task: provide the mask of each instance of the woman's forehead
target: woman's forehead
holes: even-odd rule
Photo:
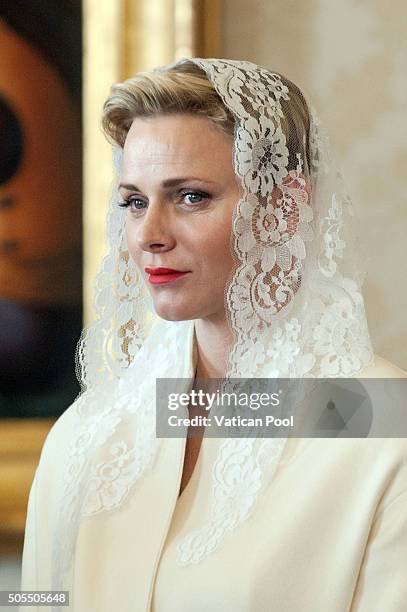
[[[172,176],[185,174],[191,176],[196,173],[198,178],[203,178],[206,174],[208,179],[214,180],[229,171],[233,173],[232,154],[232,139],[204,117],[199,117],[187,115],[166,115],[149,118],[138,118],[133,121],[126,139],[123,152],[123,163],[122,182],[131,181],[135,175],[143,176],[149,173]]]

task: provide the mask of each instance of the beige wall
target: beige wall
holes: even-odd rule
[[[405,184],[407,173],[407,41],[406,33],[407,5],[400,0],[390,4],[379,0],[360,1],[356,0],[222,0],[222,52],[225,57],[250,60],[281,72],[299,84],[312,100],[327,129],[361,221],[359,236],[366,243],[367,275],[364,291],[369,323],[376,352],[407,370],[407,263],[407,191]]]

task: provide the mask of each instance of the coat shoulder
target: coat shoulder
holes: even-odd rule
[[[61,464],[65,460],[69,446],[74,437],[80,422],[80,416],[78,412],[78,400],[77,400],[63,412],[55,422],[49,431],[42,447],[39,464],[41,471],[51,471],[58,470]]]
[[[361,378],[407,378],[407,372],[401,368],[380,356],[376,354],[374,356],[374,363],[364,368],[357,376]]]

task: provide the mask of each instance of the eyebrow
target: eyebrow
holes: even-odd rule
[[[161,188],[170,188],[189,181],[196,181],[213,184],[216,182],[200,178],[190,177],[183,177],[181,178],[176,178],[164,180],[161,184]],[[127,183],[120,183],[118,187],[141,192],[142,191],[136,185]]]

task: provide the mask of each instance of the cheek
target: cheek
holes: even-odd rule
[[[140,258],[140,250],[137,245],[136,234],[133,227],[131,229],[131,224],[127,223],[126,219],[124,230],[127,245],[129,253],[132,258],[137,264]]]
[[[230,270],[233,259],[231,251],[231,234],[232,228],[231,219],[220,219],[219,222],[211,224],[206,229],[205,236],[201,242],[202,246],[201,255],[201,260],[205,267],[210,266],[212,272],[218,277],[221,272]]]

